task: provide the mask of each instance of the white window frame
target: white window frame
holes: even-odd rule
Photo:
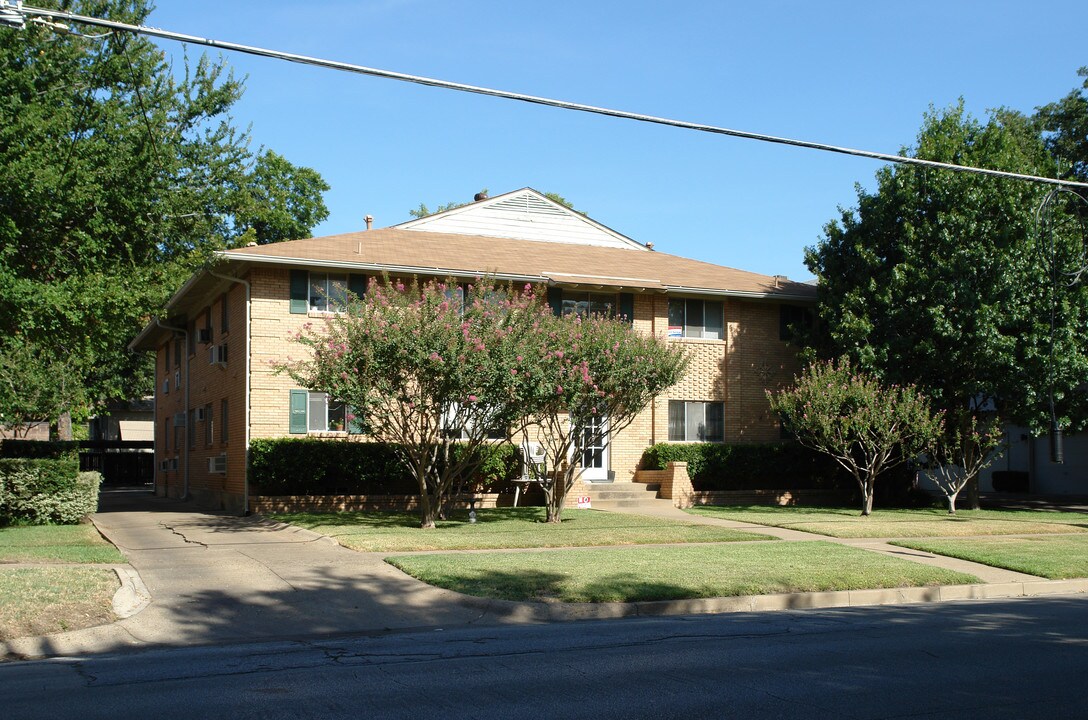
[[[670,339],[684,338],[724,340],[724,301],[718,300],[680,297],[682,298],[669,298],[668,305],[668,335]],[[712,329],[707,330],[706,317],[708,305],[716,306],[718,313],[718,325]],[[692,303],[700,303],[702,307],[702,323],[696,326],[688,316]],[[679,324],[674,324],[674,313],[675,303],[683,303],[683,321]]]
[[[342,430],[330,429],[329,402],[329,394],[322,392],[307,392],[307,433],[337,432],[348,432],[348,418],[349,410],[347,403],[339,402]]]
[[[341,313],[346,311],[349,288],[349,273],[308,272],[308,308],[310,312],[329,313]],[[342,281],[340,288],[335,288],[333,283]]]
[[[668,442],[677,442],[724,443],[725,420],[724,402],[717,401],[668,400]],[[722,434],[720,438],[708,439],[706,435],[706,411],[709,406],[715,406],[721,409],[721,426]],[[675,437],[673,423],[674,409],[678,406],[682,407],[684,416],[682,425],[683,437]]]
[[[618,312],[618,298],[616,293],[581,291],[565,291],[563,292],[561,312],[562,315],[576,314],[584,317],[595,314],[613,318]]]

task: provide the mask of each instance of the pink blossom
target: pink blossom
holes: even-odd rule
[[[517,375],[518,373],[517,369],[515,368],[511,368],[510,371],[511,375]]]
[[[442,362],[442,358],[437,352],[433,352],[429,355],[429,359],[436,362]]]
[[[405,289],[404,283],[399,282],[395,284],[395,289],[400,292],[403,292]]]
[[[562,394],[563,392],[563,387],[561,386],[557,386],[556,390],[557,394]]]
[[[523,356],[519,355],[515,358],[518,362],[522,362],[523,360]]]
[[[471,402],[477,402],[478,399],[476,395],[469,395],[468,397],[468,401]]]

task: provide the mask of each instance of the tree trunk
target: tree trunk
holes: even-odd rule
[[[865,481],[862,486],[863,495],[862,504],[862,516],[866,517],[871,515],[873,506],[873,495],[874,485],[872,481]]]
[[[72,428],[72,420],[70,412],[65,412],[60,414],[58,421],[58,439],[62,441],[70,441],[73,439]]]
[[[953,516],[956,512],[956,503],[957,497],[959,493],[958,492],[951,494],[947,495],[948,509],[948,513]]]
[[[567,491],[570,484],[570,479],[568,476],[571,470],[557,470],[554,475],[551,489],[546,494],[546,509],[547,513],[546,522],[557,524],[562,522],[561,517]]]
[[[974,466],[974,461],[978,448],[967,439],[972,436],[974,428],[971,416],[967,413],[961,422],[960,430],[962,434],[963,468],[969,468]],[[962,490],[966,490],[965,505],[967,509],[976,510],[980,509],[980,493],[978,472],[966,482]]]
[[[424,469],[417,467],[417,482],[419,487],[420,495],[421,529],[436,529],[436,517],[438,509],[432,499],[428,492]],[[441,500],[437,496],[434,500]]]

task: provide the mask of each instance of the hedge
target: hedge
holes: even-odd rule
[[[643,465],[647,469],[663,469],[668,462],[687,462],[688,473],[696,491],[773,489],[829,489],[848,487],[844,482],[852,482],[831,458],[792,442],[764,444],[662,443],[651,446],[645,451]]]
[[[20,439],[5,439],[0,442],[0,458],[27,458],[50,459],[78,459],[81,445],[80,441],[40,441]]]
[[[266,496],[347,494],[370,495],[418,495],[418,484],[396,455],[394,447],[385,443],[345,442],[298,438],[294,439],[260,439],[252,441],[250,447],[250,478],[258,494]],[[516,448],[508,444],[484,446],[484,461],[475,477],[462,479],[467,491],[479,492],[487,486],[492,492],[504,480],[514,477],[520,470],[520,457]]]
[[[96,472],[79,472],[77,461],[69,459],[58,460],[40,459],[0,459],[0,525],[21,524],[75,524],[97,509],[101,475]]]

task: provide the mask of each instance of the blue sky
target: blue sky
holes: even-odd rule
[[[961,97],[976,117],[1000,105],[1028,112],[1079,87],[1076,68],[1088,64],[1083,38],[1088,3],[1080,1],[918,0],[911,2],[644,2],[640,0],[529,3],[410,0],[337,1],[161,0],[148,24],[174,31],[441,79],[762,133],[893,153],[912,143],[928,106],[947,107]],[[855,204],[855,182],[870,187],[879,162],[554,109],[229,53],[224,56],[240,75],[248,75],[246,95],[233,111],[239,125],[252,124],[253,141],[319,171],[333,187],[326,197],[331,215],[315,236],[362,229],[369,213],[378,228],[406,221],[413,207],[468,200],[484,186],[494,195],[526,186],[561,194],[595,219],[658,250],[756,272],[806,279],[803,248],[815,244],[838,206]],[[159,44],[180,63],[182,45],[164,41]]]

